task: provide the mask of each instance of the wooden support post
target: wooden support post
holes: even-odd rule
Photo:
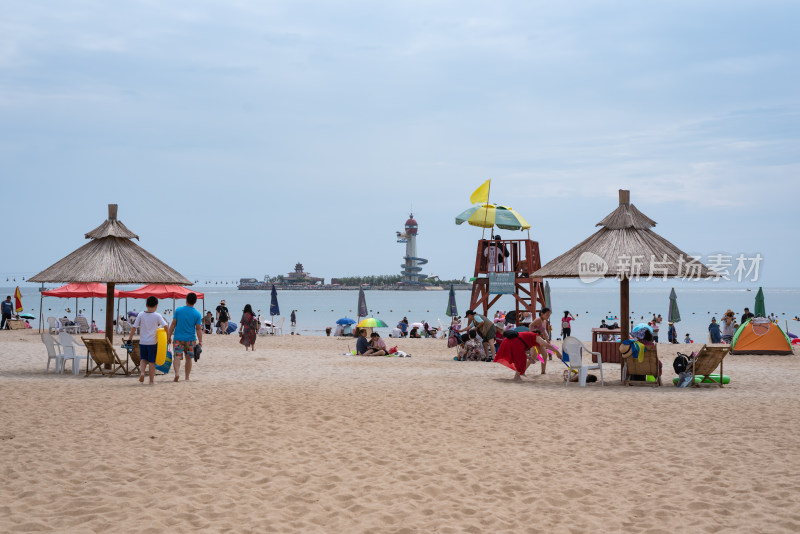
[[[620,282],[620,317],[621,341],[628,340],[630,335],[629,290],[629,279],[624,274]]]
[[[105,333],[105,337],[113,344],[114,322],[114,293],[115,285],[112,281],[107,284],[107,299],[106,310]]]

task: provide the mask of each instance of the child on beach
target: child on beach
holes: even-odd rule
[[[688,344],[693,342],[690,337],[690,335],[688,332],[685,337],[684,342],[686,344]]]
[[[149,384],[154,384],[156,355],[157,349],[157,331],[159,327],[165,327],[169,325],[166,321],[156,310],[158,306],[158,298],[151,296],[146,299],[146,312],[138,314],[134,323],[132,326],[128,341],[131,342],[135,330],[139,329],[140,341],[140,372],[139,381],[143,383],[147,367],[149,364]]]
[[[464,360],[473,361],[481,361],[485,360],[486,356],[482,346],[482,343],[477,340],[477,333],[474,329],[469,332],[469,339],[465,343],[465,354]]]

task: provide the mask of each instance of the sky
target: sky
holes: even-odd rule
[[[7,230],[0,237],[0,276],[32,276],[82,245],[85,234],[106,219],[108,203],[119,203],[119,219],[140,236],[139,244],[189,278],[230,280],[288,273],[299,260],[314,277],[399,273],[405,248],[394,238],[412,210],[419,224],[418,255],[430,259],[423,272],[446,278],[471,277],[479,228],[455,225],[454,217],[470,206],[469,194],[488,178],[492,180],[490,200],[515,208],[527,218],[546,262],[595,232],[595,224],[618,205],[618,189],[630,189],[632,203],[660,224],[654,230],[690,254],[762,255],[757,286],[797,287],[800,168],[800,3],[788,1],[628,2],[600,1],[335,1],[28,1],[0,0],[0,184]]]

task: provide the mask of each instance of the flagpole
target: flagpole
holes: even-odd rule
[[[485,237],[485,225],[487,221],[488,217],[489,198],[491,186],[491,180],[490,178],[487,190],[487,198],[486,203],[484,206],[484,214],[485,212],[484,223],[482,233],[482,239],[486,238]]]

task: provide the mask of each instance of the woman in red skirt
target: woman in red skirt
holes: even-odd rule
[[[561,354],[558,349],[549,343],[544,337],[537,333],[533,332],[517,332],[512,329],[504,333],[504,338],[494,360],[495,362],[503,364],[516,372],[514,380],[521,380],[521,375],[524,375],[527,368],[530,364],[534,362],[534,356],[531,355],[530,350],[536,345],[542,348],[541,352],[545,355],[547,349],[551,350],[561,358]]]

